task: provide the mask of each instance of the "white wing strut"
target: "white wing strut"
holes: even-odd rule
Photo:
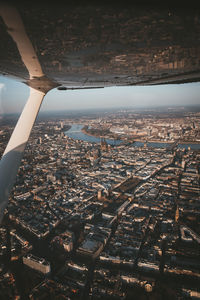
[[[33,47],[26,33],[20,16],[15,8],[11,6],[3,5],[0,8],[0,14],[8,30],[8,32],[16,44],[22,59],[29,73],[30,79],[28,83],[30,87],[30,96],[19,119],[10,139],[0,162],[0,223],[1,221],[8,202],[9,194],[14,184],[17,173],[25,147],[31,132],[34,123],[40,108],[41,104],[46,93],[56,85],[45,77]]]
[[[0,222],[2,219],[4,210],[8,202],[9,194],[13,186],[25,147],[32,129],[34,123],[41,105],[43,99],[45,94],[41,92],[34,89],[30,88],[30,95],[28,100],[20,117],[14,130],[0,162]]]

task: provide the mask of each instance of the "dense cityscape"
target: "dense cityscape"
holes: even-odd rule
[[[39,117],[32,131],[5,214],[0,230],[0,299],[134,299],[200,299],[200,293],[200,234],[200,212],[199,208],[200,194],[200,109],[187,109],[182,107],[159,110],[147,110],[140,111],[128,109],[98,113],[52,116]],[[1,119],[0,142],[0,151],[2,155],[14,126],[11,118]]]

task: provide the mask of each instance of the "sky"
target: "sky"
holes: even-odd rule
[[[67,90],[65,91],[54,89],[48,92],[44,99],[41,109],[42,112],[47,111],[60,111],[88,109],[127,107],[144,107],[167,106],[173,106],[200,105],[200,83],[187,83],[189,84],[169,85],[147,86],[112,87],[108,87],[103,89],[75,90]],[[29,96],[29,88],[26,84],[0,75],[0,115],[12,113],[17,113],[21,112]]]

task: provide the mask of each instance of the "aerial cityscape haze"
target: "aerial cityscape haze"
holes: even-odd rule
[[[102,297],[106,299],[131,299],[133,294],[142,299],[148,295],[153,299],[165,299],[181,297],[185,299],[193,295],[199,296],[199,248],[200,238],[198,234],[200,227],[199,213],[200,139],[200,107],[192,108],[175,107],[171,108],[151,108],[140,110],[123,109],[111,111],[96,111],[62,114],[41,115],[37,120],[26,148],[15,186],[12,191],[1,231],[1,264],[3,274],[9,265],[7,276],[14,276],[8,285],[5,278],[1,283],[5,290],[0,294],[11,299],[19,295],[24,299],[41,299],[45,296],[50,298],[49,289],[63,297],[67,295],[73,299],[98,299]],[[2,153],[13,127],[11,118],[3,118],[1,126],[1,151]]]
[[[120,4],[71,1],[67,3],[17,2],[0,3],[0,168],[0,299],[4,300],[105,299],[177,300],[200,299],[200,98],[200,9],[192,2],[179,5],[174,1],[169,4],[152,1],[136,0],[129,4],[127,0]]]

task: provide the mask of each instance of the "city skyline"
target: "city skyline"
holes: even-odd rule
[[[160,110],[152,109],[147,112],[118,110],[104,114],[99,119],[98,114],[71,114],[53,118],[38,118],[26,147],[23,158],[0,231],[0,256],[5,272],[1,280],[1,297],[6,293],[12,298],[17,297],[24,299],[41,299],[57,295],[74,299],[100,299],[96,296],[108,299],[132,299],[133,295],[138,299],[163,299],[162,294],[166,295],[165,299],[188,299],[189,296],[200,295],[199,284],[199,259],[200,238],[198,233],[200,226],[199,218],[200,134],[200,111],[179,108],[170,110]],[[7,122],[2,123],[0,152],[3,153],[13,127],[13,122],[8,118]],[[12,271],[16,265],[17,273]]]

